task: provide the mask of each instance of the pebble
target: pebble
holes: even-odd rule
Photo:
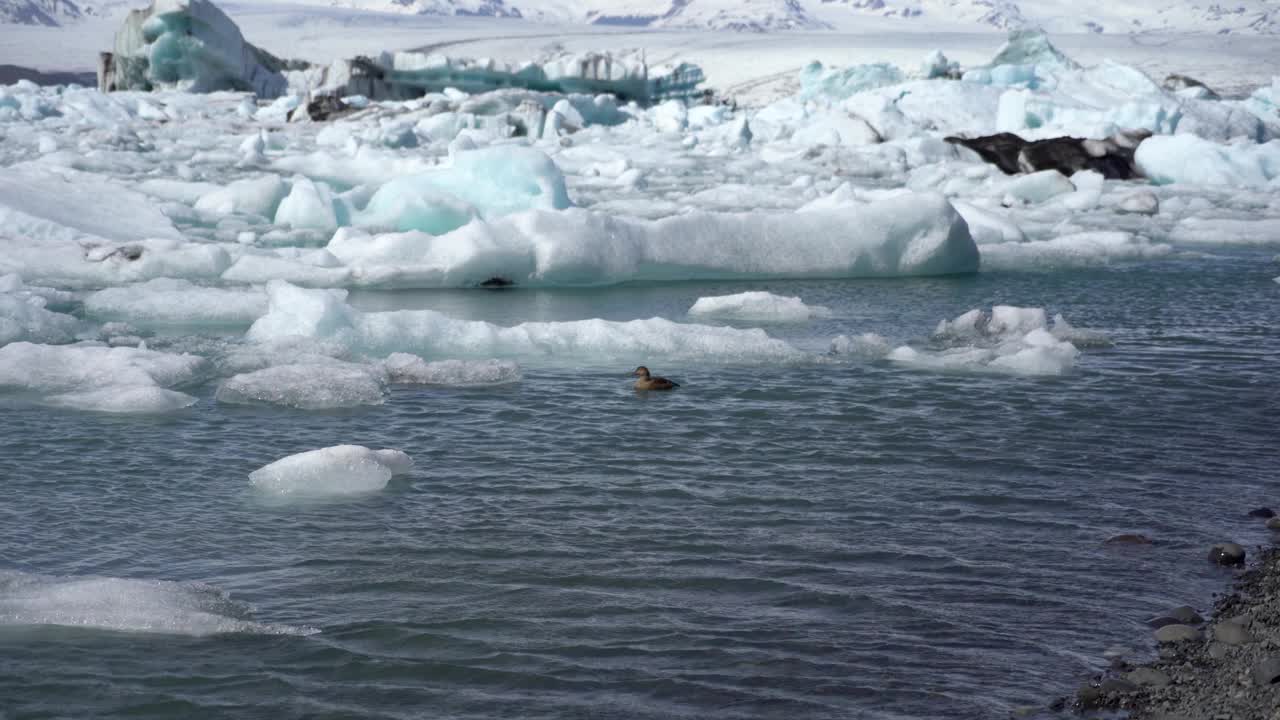
[[[1276,517],[1275,511],[1268,507],[1261,507],[1250,511],[1248,514],[1249,517],[1268,519]]]
[[[1226,566],[1234,566],[1243,565],[1245,561],[1246,555],[1245,549],[1236,543],[1228,542],[1214,545],[1211,549],[1208,556],[1209,561]]]
[[[1176,643],[1200,640],[1202,636],[1200,631],[1193,627],[1183,624],[1172,624],[1161,627],[1154,632],[1155,636],[1158,642],[1163,643]]]
[[[1216,660],[1221,660],[1226,656],[1229,649],[1228,646],[1220,642],[1212,642],[1208,648],[1208,654],[1211,659]]]
[[[1213,627],[1213,633],[1215,641],[1228,645],[1240,645],[1252,642],[1256,639],[1253,636],[1242,624],[1228,621],[1216,623]]]
[[[1135,670],[1125,675],[1125,679],[1130,682],[1140,686],[1159,687],[1169,686],[1172,682],[1171,678],[1163,672],[1150,668],[1143,667]]]
[[[1254,666],[1253,677],[1255,683],[1260,686],[1268,686],[1273,684],[1280,683],[1280,656],[1274,656],[1263,660]]]

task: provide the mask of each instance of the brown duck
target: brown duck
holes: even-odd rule
[[[646,366],[640,366],[632,373],[639,378],[634,386],[636,390],[647,391],[660,391],[671,390],[680,386],[679,384],[662,377],[652,377],[649,370]]]

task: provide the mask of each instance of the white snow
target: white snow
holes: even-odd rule
[[[277,496],[308,497],[341,496],[372,492],[384,489],[393,476],[407,473],[413,468],[413,461],[404,452],[389,449],[375,450],[355,445],[339,445],[291,455],[264,466],[249,475],[250,484],[259,491]]]
[[[799,297],[780,296],[767,292],[756,291],[724,296],[700,297],[689,310],[689,315],[704,318],[745,321],[776,322],[802,322],[815,318],[828,317],[832,314],[827,307],[806,305]]]
[[[119,632],[201,636],[229,633],[277,635],[305,635],[317,632],[309,628],[263,623],[249,619],[249,608],[217,588],[199,583],[112,577],[42,575],[0,569],[0,626],[35,626],[48,625]]]

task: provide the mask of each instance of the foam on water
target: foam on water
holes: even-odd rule
[[[781,296],[766,292],[755,291],[723,296],[702,297],[697,300],[687,313],[692,316],[707,318],[747,321],[772,322],[801,322],[816,318],[829,317],[832,313],[827,307],[806,305],[799,297]]]
[[[338,496],[371,492],[383,489],[393,476],[407,473],[413,468],[413,461],[403,452],[388,449],[376,450],[354,445],[340,445],[290,455],[258,469],[249,475],[250,484],[260,491],[279,496]]]
[[[251,619],[248,606],[230,599],[222,590],[203,584],[107,577],[73,577],[41,575],[0,569],[0,626],[28,626],[51,625],[136,633],[157,633],[198,636],[228,633],[283,635],[305,635],[317,632],[313,629],[257,622]]]

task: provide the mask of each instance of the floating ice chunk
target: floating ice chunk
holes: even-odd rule
[[[443,287],[474,286],[496,276],[520,285],[596,285],[635,281],[663,281],[724,278],[885,277],[963,273],[977,270],[977,250],[963,220],[941,195],[907,193],[873,203],[799,213],[688,213],[652,222],[577,209],[560,212],[534,211],[507,216],[491,222],[472,222],[438,239],[422,234],[382,235],[371,237],[346,236],[331,249],[363,279],[400,287]]]
[[[202,287],[184,280],[161,278],[130,286],[104,289],[87,296],[84,301],[85,311],[89,316],[102,319],[120,319],[143,325],[176,325],[181,326],[204,325],[248,325],[265,313],[267,306],[266,293],[258,289]]]
[[[923,348],[904,346],[893,349],[887,356],[890,361],[909,366],[940,371],[997,372],[1033,376],[1065,374],[1074,366],[1079,351],[1071,338],[1079,338],[1095,345],[1103,344],[1106,338],[1100,333],[1073,328],[1059,315],[1055,317],[1055,327],[1051,330],[1048,326],[1046,310],[1039,308],[1023,308],[1011,306],[994,306],[989,314],[974,309],[953,319],[941,321],[934,334],[932,346]]]
[[[1015,178],[1003,187],[1004,194],[1026,203],[1042,203],[1056,196],[1074,192],[1076,188],[1067,177],[1057,170],[1046,170]]]
[[[13,394],[47,404],[78,409],[123,413],[152,413],[169,411],[194,404],[195,398],[168,388],[192,381],[204,361],[191,355],[177,355],[135,348],[89,345],[55,346],[16,342],[0,348],[0,393]]]
[[[54,240],[73,240],[85,238],[129,242],[150,238],[181,239],[181,234],[147,196],[125,188],[98,175],[66,169],[55,171],[35,166],[9,166],[0,175],[0,238],[20,239],[24,245]]]
[[[954,77],[959,72],[959,64],[948,60],[941,50],[934,50],[924,58],[919,68],[918,75],[926,79]]]
[[[980,246],[999,243],[1022,242],[1027,240],[1025,234],[1017,224],[1005,217],[998,215],[993,211],[983,209],[969,203],[953,201],[953,205],[965,220],[976,244]]]
[[[1125,232],[1086,232],[1061,236],[1050,240],[1015,243],[985,244],[981,246],[983,270],[1044,270],[1103,266],[1109,263],[1164,258],[1173,254],[1172,246],[1162,243],[1153,243]]]
[[[409,472],[414,464],[404,452],[388,449],[376,450],[354,445],[340,445],[286,456],[249,474],[250,484],[260,491],[281,496],[340,496],[378,491],[384,488],[393,476]]]
[[[684,102],[677,100],[669,100],[654,107],[649,111],[654,127],[658,132],[667,133],[679,133],[684,131],[688,128],[689,122],[688,109]]]
[[[376,368],[334,361],[327,363],[313,363],[280,365],[235,376],[223,382],[215,394],[216,400],[221,403],[276,405],[306,410],[330,409],[382,404],[385,400],[382,373]]]
[[[387,182],[375,193],[358,219],[360,225],[400,230],[418,230],[435,235],[443,234],[462,226],[476,216],[492,218],[531,208],[562,210],[570,206],[563,174],[547,155],[535,149],[510,146],[505,146],[457,153],[451,166]]]
[[[799,297],[781,296],[766,292],[746,292],[734,295],[707,297],[700,297],[688,311],[688,315],[710,318],[745,321],[772,322],[803,322],[814,318],[829,317],[832,313],[827,307],[806,305]]]
[[[273,217],[277,208],[288,192],[288,186],[276,175],[265,175],[260,177],[234,181],[224,187],[201,196],[194,205],[195,209],[217,215],[228,215],[234,213],[255,215],[267,218]]]
[[[1071,343],[1078,348],[1101,347],[1110,347],[1113,343],[1107,335],[1099,331],[1083,328],[1078,328],[1069,324],[1062,314],[1056,314],[1053,319],[1053,324],[1050,330],[1053,336],[1060,340]]]
[[[315,182],[303,176],[296,176],[292,182],[292,187],[288,195],[280,202],[275,214],[275,224],[286,225],[296,228],[307,228],[331,232],[339,226],[334,199],[327,185]]]
[[[233,600],[221,590],[204,584],[137,579],[84,576],[51,576],[0,569],[0,626],[33,626],[50,625],[124,632],[153,633],[199,636],[228,633],[305,635],[317,632],[313,629],[261,623],[252,620],[249,606]]]
[[[40,296],[22,297],[16,294],[0,293],[0,346],[22,340],[40,343],[62,343],[72,341],[80,322],[74,317],[45,309],[45,300]]]
[[[473,357],[551,357],[629,361],[636,357],[690,358],[722,362],[796,362],[806,356],[786,342],[769,337],[763,330],[675,323],[661,318],[623,322],[596,319],[564,322],[527,322],[510,328],[480,321],[457,320],[430,310],[363,313],[343,303],[345,295],[338,291],[308,290],[277,282],[270,285],[270,312],[251,327],[246,337],[255,342],[270,343],[302,339],[334,342],[349,350],[372,355],[388,355],[395,352]]]
[[[474,361],[456,359],[428,362],[416,355],[405,353],[393,353],[382,363],[392,383],[399,383],[465,387],[499,385],[517,382],[523,378],[519,365],[512,361],[493,359]]]
[[[1265,144],[1243,143],[1224,145],[1191,135],[1154,136],[1142,142],[1135,153],[1135,163],[1139,170],[1154,182],[1161,184],[1175,183],[1245,187],[1266,187],[1280,177],[1280,140],[1273,140]]]
[[[1139,190],[1128,195],[1121,199],[1117,206],[1118,212],[1145,215],[1158,215],[1160,205],[1158,197],[1149,190]]]
[[[801,100],[838,101],[868,90],[898,84],[904,80],[902,72],[895,66],[881,63],[828,69],[818,62],[813,62],[804,68],[800,75],[800,91],[798,96]]]
[[[859,357],[871,360],[876,360],[886,357],[892,349],[886,338],[874,333],[865,333],[852,337],[845,335],[838,336],[831,341],[830,353],[834,355],[843,355]]]

